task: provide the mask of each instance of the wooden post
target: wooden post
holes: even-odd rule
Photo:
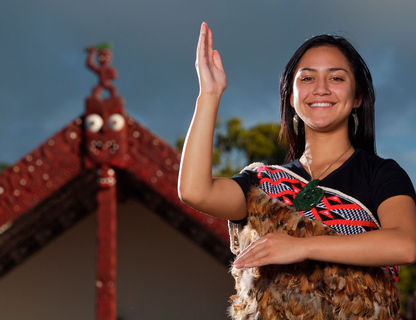
[[[97,216],[97,268],[96,291],[96,320],[116,320],[116,270],[117,252],[116,231],[117,223],[116,206],[117,206],[115,177],[114,171],[111,169],[101,169],[101,171],[106,170],[110,173],[107,179],[112,178],[114,182],[108,184],[99,190],[97,196],[98,207]]]
[[[116,262],[117,258],[116,227],[117,219],[116,212],[117,206],[116,177],[115,172],[112,168],[124,168],[126,164],[128,146],[126,118],[123,99],[118,96],[117,88],[112,85],[111,81],[117,77],[117,70],[110,65],[112,56],[109,43],[104,43],[97,46],[88,47],[87,65],[98,77],[98,84],[93,88],[92,93],[86,100],[86,111],[84,117],[84,147],[86,152],[84,159],[85,168],[98,168],[98,183],[100,187],[97,196],[97,258],[96,301],[96,320],[116,320]],[[111,94],[108,98],[101,98],[100,93],[106,90]],[[93,61],[96,54],[98,55],[98,65]]]

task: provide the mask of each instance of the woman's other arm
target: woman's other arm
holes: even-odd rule
[[[410,196],[401,195],[388,198],[379,205],[378,212],[382,229],[354,235],[324,236],[317,236],[306,238],[296,238],[281,234],[269,234],[252,243],[245,251],[241,253],[236,261],[238,267],[251,267],[272,264],[283,264],[299,262],[308,259],[355,265],[374,266],[409,264],[416,262],[416,206],[414,201]]]
[[[226,178],[212,178],[212,153],[214,129],[221,96],[227,85],[226,77],[220,55],[217,50],[213,50],[213,39],[212,32],[205,21],[201,27],[196,56],[196,68],[199,80],[200,92],[196,102],[194,115],[186,137],[183,149],[178,182],[178,193],[181,200],[196,209],[220,218],[235,220],[242,219],[246,214],[245,197],[239,185],[233,180]]]

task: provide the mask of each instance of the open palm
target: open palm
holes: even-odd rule
[[[226,75],[224,70],[219,52],[217,50],[213,50],[213,37],[211,29],[208,26],[206,22],[202,22],[201,29],[197,49],[196,60],[195,64],[199,80],[200,90],[200,94],[222,94],[227,85]]]

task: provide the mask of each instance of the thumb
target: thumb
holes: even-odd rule
[[[225,70],[223,68],[223,66],[220,54],[219,54],[218,50],[214,50],[213,53],[213,60],[215,67],[216,67],[221,70]]]

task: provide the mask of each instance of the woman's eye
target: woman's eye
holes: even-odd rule
[[[344,81],[344,79],[340,77],[335,76],[331,78],[331,80],[338,81]]]
[[[305,82],[313,80],[313,78],[309,76],[304,76],[303,78],[302,76],[300,80],[303,82]]]

